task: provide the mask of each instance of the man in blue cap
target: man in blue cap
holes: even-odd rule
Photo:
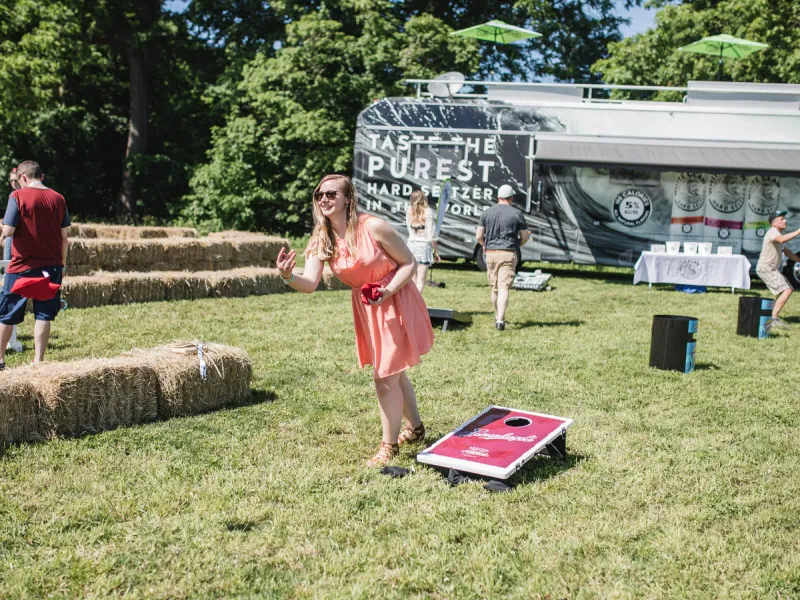
[[[768,327],[789,328],[788,324],[777,317],[793,291],[793,287],[788,280],[780,271],[783,254],[795,261],[800,262],[800,258],[782,245],[800,235],[800,229],[783,235],[783,231],[787,228],[786,216],[788,211],[780,210],[770,214],[768,218],[771,226],[764,236],[763,244],[756,271],[759,277],[776,297],[772,313],[772,319],[766,323]]]

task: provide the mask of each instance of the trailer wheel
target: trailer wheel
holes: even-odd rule
[[[796,262],[792,260],[789,260],[783,270],[783,273],[787,278],[792,286],[796,290],[800,289],[800,263]]]
[[[485,272],[487,271],[487,267],[486,263],[485,256],[483,249],[479,244],[475,249],[474,258],[480,271]]]

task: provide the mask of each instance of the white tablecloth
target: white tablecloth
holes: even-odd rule
[[[641,281],[652,283],[663,283],[750,289],[750,261],[742,254],[726,255],[691,255],[683,253],[676,254],[656,253],[645,250],[635,264],[634,285]]]

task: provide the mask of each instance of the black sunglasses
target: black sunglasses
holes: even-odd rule
[[[314,191],[314,199],[318,201],[324,196],[329,200],[333,200],[337,196],[338,192],[337,190],[329,190],[324,192],[320,191]]]

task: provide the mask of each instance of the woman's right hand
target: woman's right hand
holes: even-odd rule
[[[292,272],[296,265],[296,252],[293,250],[287,252],[286,248],[282,247],[276,260],[276,264],[282,278],[287,279],[291,278]]]

